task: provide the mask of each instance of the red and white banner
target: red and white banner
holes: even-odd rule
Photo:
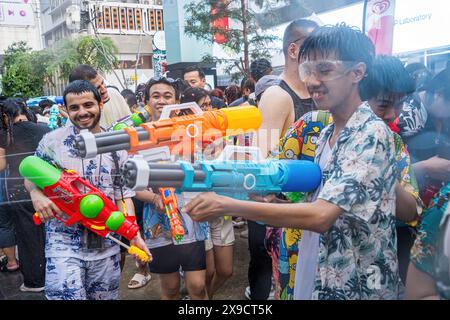
[[[364,21],[363,29],[375,45],[376,53],[379,54],[391,55],[393,46],[393,35],[395,20],[394,16],[395,12],[395,0],[365,0]]]

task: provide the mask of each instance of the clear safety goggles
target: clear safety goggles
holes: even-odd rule
[[[317,61],[307,61],[300,64],[298,68],[300,79],[304,82],[313,76],[318,81],[330,81],[335,80],[343,76],[351,70],[353,66],[358,63],[354,61],[332,60],[319,60]]]

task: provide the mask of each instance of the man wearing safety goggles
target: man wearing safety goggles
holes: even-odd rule
[[[375,53],[374,47],[369,38],[359,31],[344,25],[321,27],[305,40],[299,52],[299,73],[318,109],[330,111],[335,122],[324,128],[317,142],[315,161],[321,167],[323,174],[321,187],[308,197],[308,203],[267,203],[270,199],[253,196],[254,200],[265,201],[266,203],[240,201],[209,193],[198,196],[183,208],[195,220],[206,220],[232,212],[247,219],[256,220],[275,226],[300,228],[304,230],[300,241],[294,295],[295,299],[397,299],[400,284],[396,251],[395,214],[395,147],[392,133],[383,121],[374,114],[367,102],[363,102],[360,92],[365,92]]]

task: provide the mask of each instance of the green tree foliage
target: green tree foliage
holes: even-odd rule
[[[23,41],[11,44],[5,52],[4,61],[2,67],[2,94],[6,96],[21,96],[26,98],[40,96],[44,95],[44,86],[54,86],[53,81],[54,75],[58,75],[67,82],[69,74],[77,64],[88,64],[98,71],[107,72],[112,70],[118,66],[118,60],[116,56],[118,50],[110,38],[93,38],[89,36],[84,36],[64,41],[57,45],[53,48],[40,51],[31,51],[31,48]]]
[[[4,61],[2,67],[3,72],[2,83],[2,94],[6,96],[11,96],[32,97],[42,95],[44,91],[44,85],[47,78],[48,80],[47,68],[49,65],[52,57],[42,52],[32,52],[25,42],[22,41],[11,44],[5,52]]]
[[[90,65],[95,69],[101,72],[106,72],[111,71],[118,66],[118,60],[117,56],[118,50],[111,39],[106,37],[102,38],[96,38],[89,36],[84,36],[64,41],[59,44],[52,50],[52,54],[55,58],[50,67],[51,72],[59,71],[62,78],[67,80],[70,73],[74,68],[76,66],[80,64],[86,64]]]
[[[185,27],[185,33],[199,40],[211,43],[214,41],[214,34],[223,35],[228,41],[222,45],[228,50],[232,52],[236,58],[228,59],[219,59],[206,54],[203,58],[205,62],[216,62],[225,64],[225,69],[228,74],[232,74],[234,79],[240,76],[245,75],[249,76],[249,69],[250,61],[260,58],[270,58],[276,49],[271,47],[271,43],[279,38],[278,37],[264,34],[257,24],[254,12],[248,8],[248,0],[208,0],[204,1],[194,1],[185,5],[185,10],[188,16]],[[218,26],[214,26],[213,22],[226,16],[235,23],[226,30]],[[264,0],[259,0],[257,5],[264,6]],[[215,8],[218,10],[211,10]]]

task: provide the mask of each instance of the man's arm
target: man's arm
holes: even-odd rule
[[[434,156],[430,158],[413,164],[413,169],[416,176],[418,180],[422,181],[427,175],[432,178],[441,181],[447,181],[450,177],[450,160],[445,159],[438,156]]]
[[[5,149],[1,148],[0,149],[0,171],[4,170],[5,168],[6,170],[7,163],[5,155]]]
[[[414,221],[418,218],[417,206],[417,202],[413,195],[404,189],[398,181],[395,186],[396,200],[396,217],[401,221],[406,223]]]
[[[63,214],[61,210],[47,197],[45,195],[37,186],[28,180],[24,178],[24,184],[26,189],[29,193],[33,204],[34,209],[39,216],[41,221],[45,222],[55,218],[55,214]]]
[[[164,212],[164,207],[161,196],[160,195],[149,190],[144,190],[146,191],[137,191],[136,194],[136,198],[141,201],[153,204],[156,208],[158,210]]]
[[[319,199],[311,203],[279,204],[254,202],[237,200],[221,196],[211,192],[204,193],[195,198],[183,207],[181,211],[189,214],[193,220],[198,221],[210,220],[221,216],[228,215],[232,212],[234,216],[239,216],[249,220],[260,221],[268,225],[279,227],[285,227],[300,228],[306,230],[310,230],[319,233],[324,233],[332,226],[343,210],[337,206],[324,200]]]
[[[258,109],[261,111],[262,117],[262,123],[258,132],[258,146],[265,157],[268,153],[276,148],[284,132],[293,123],[288,123],[294,109],[289,95],[284,90],[277,86],[274,86],[269,88],[264,92],[258,105]]]
[[[408,270],[406,283],[405,296],[405,300],[439,300],[439,297],[434,279],[426,273],[420,270],[411,262],[409,265]]]

